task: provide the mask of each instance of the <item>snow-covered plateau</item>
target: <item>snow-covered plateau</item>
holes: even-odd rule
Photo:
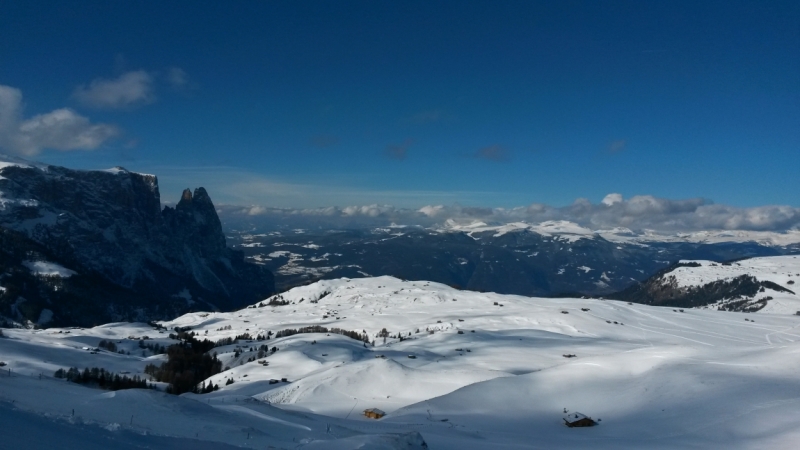
[[[798,448],[800,433],[800,316],[774,313],[745,314],[704,309],[676,309],[594,299],[550,299],[461,291],[437,283],[381,277],[327,280],[295,289],[232,313],[191,313],[162,324],[168,331],[139,323],[113,323],[92,328],[4,329],[0,347],[0,444],[1,448],[243,448],[326,449],[732,448]],[[265,341],[243,339],[214,349],[227,370],[206,380],[221,387],[213,393],[175,396],[148,389],[102,391],[53,378],[56,369],[100,367],[115,373],[144,376],[144,365],[161,363],[166,357],[142,349],[139,343],[166,345],[176,343],[167,334],[176,327],[185,327],[211,341],[243,335],[272,337]],[[295,334],[279,338],[273,333],[315,325],[367,334],[373,345],[333,332]],[[562,417],[579,412],[598,422],[591,428],[567,428]],[[363,417],[362,412],[375,407],[387,414],[378,420]],[[101,340],[113,341],[122,353],[97,348]],[[258,348],[265,344],[278,350],[259,357]]]

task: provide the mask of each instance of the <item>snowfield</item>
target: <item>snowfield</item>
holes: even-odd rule
[[[310,333],[250,342],[244,340],[214,349],[227,370],[210,379],[221,388],[211,394],[174,396],[151,390],[102,391],[51,378],[57,368],[101,367],[115,372],[141,376],[145,365],[165,359],[139,347],[139,341],[164,345],[176,342],[147,324],[115,323],[88,329],[5,330],[0,342],[0,420],[1,444],[12,448],[168,448],[401,449],[420,448],[441,449],[616,448],[797,448],[800,433],[800,316],[767,313],[747,314],[695,309],[682,310],[591,299],[548,299],[459,291],[441,284],[379,277],[322,281],[295,289],[232,313],[192,313],[162,324],[167,328],[186,327],[211,340],[315,326],[366,333],[375,346],[335,333]],[[562,419],[565,411],[583,413],[599,423],[591,428],[566,428]],[[101,339],[111,340],[128,355],[95,349]],[[388,413],[380,421],[363,417],[363,410],[375,407]],[[265,344],[279,350],[258,358],[258,347]],[[377,337],[385,327],[390,338]]]

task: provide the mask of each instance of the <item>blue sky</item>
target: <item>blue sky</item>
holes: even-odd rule
[[[583,197],[597,205],[609,193],[670,199],[701,198],[740,208],[768,205],[800,206],[800,2],[749,2],[531,1],[377,2],[255,2],[7,1],[0,3],[0,133],[0,151],[67,167],[94,169],[118,165],[159,176],[163,200],[177,199],[182,188],[204,185],[217,203],[305,208],[379,203],[411,208],[434,204],[509,207],[541,203],[564,207]]]

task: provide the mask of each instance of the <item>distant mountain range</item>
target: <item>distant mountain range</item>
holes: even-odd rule
[[[438,227],[392,226],[368,229],[333,230],[227,231],[227,239],[217,212],[205,189],[186,190],[175,207],[162,206],[156,177],[116,168],[103,171],[80,171],[4,157],[0,159],[0,321],[15,321],[35,325],[90,325],[112,321],[162,319],[198,309],[231,310],[263,299],[274,292],[324,279],[353,278],[388,275],[409,280],[430,280],[462,289],[532,296],[610,296],[650,304],[698,306],[724,302],[745,291],[737,285],[709,288],[714,295],[664,287],[664,281],[650,280],[652,275],[662,276],[682,260],[700,260],[718,264],[741,258],[800,254],[800,232],[709,231],[668,235],[650,231],[636,232],[623,228],[596,231],[565,221],[490,225],[480,222],[461,224],[449,221]],[[763,307],[763,296],[750,296],[748,302],[718,304],[720,309],[749,310]],[[755,284],[745,280],[746,291],[771,289],[761,281]]]
[[[128,172],[119,167],[105,171],[79,171],[3,157],[0,161],[0,315],[12,320],[44,325],[86,325],[123,320],[146,320],[171,317],[193,309],[233,309],[264,298],[274,291],[273,275],[263,266],[246,263],[242,253],[228,248],[217,213],[205,189],[186,190],[175,207],[162,207],[156,176]]]
[[[646,279],[680,260],[705,260],[721,262],[748,257],[800,254],[800,232],[777,233],[737,231],[700,232],[670,235],[648,232],[638,233],[622,228],[594,231],[569,222],[558,221],[538,224],[516,223],[494,226],[478,223],[465,226],[449,223],[437,228],[395,226],[365,230],[318,231],[305,230],[273,231],[263,233],[245,232],[228,232],[228,238],[235,248],[244,251],[248,260],[263,265],[274,272],[279,290],[321,279],[388,275],[411,280],[431,280],[464,289],[533,296],[602,296],[623,290]]]

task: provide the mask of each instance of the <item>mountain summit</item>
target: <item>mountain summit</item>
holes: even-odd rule
[[[162,207],[157,178],[153,175],[134,173],[119,167],[103,171],[83,171],[14,160],[0,163],[0,226],[5,244],[0,252],[0,264],[5,271],[0,283],[5,289],[0,292],[0,314],[16,320],[25,319],[41,323],[43,319],[62,324],[92,323],[96,320],[137,320],[168,316],[191,309],[199,302],[198,307],[230,309],[254,302],[270,294],[275,289],[272,274],[264,268],[244,262],[243,253],[228,248],[219,218],[207,191],[201,187],[192,192],[186,189],[176,207]],[[57,265],[68,271],[42,273],[32,269],[27,274],[18,267],[44,267],[43,263]],[[63,308],[64,303],[80,306],[83,315],[77,315],[74,308]]]

